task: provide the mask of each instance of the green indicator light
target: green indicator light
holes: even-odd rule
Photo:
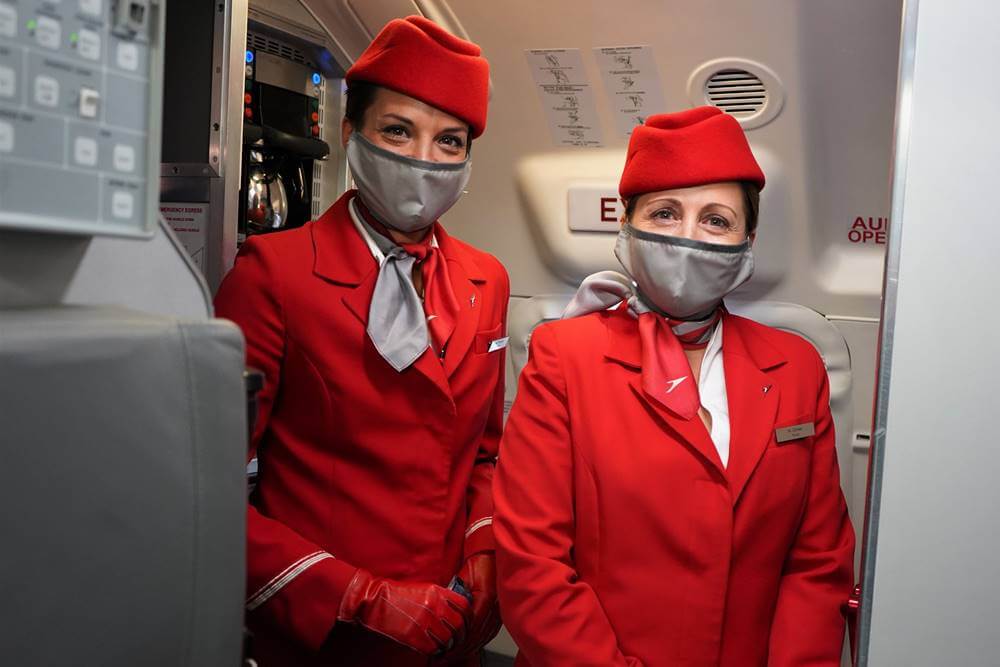
[[[76,33],[71,33],[70,38],[70,42],[74,44],[78,42],[78,34]]]
[[[32,19],[27,22],[27,26],[28,30],[35,30],[37,26],[37,21],[38,20]]]

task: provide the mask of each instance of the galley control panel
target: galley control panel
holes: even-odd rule
[[[0,226],[82,233],[143,233],[148,227],[151,207],[149,161],[151,78],[151,0],[0,0]]]

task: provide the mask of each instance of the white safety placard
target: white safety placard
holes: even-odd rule
[[[207,243],[207,236],[209,205],[203,202],[185,203],[165,202],[160,205],[161,213],[191,257],[195,265],[204,273],[205,267],[205,251]]]
[[[597,147],[604,145],[592,87],[584,69],[580,49],[539,49],[526,51],[526,56],[543,105],[553,138],[558,145],[567,146]]]
[[[594,52],[601,74],[606,94],[613,113],[618,131],[624,136],[629,136],[636,125],[642,124],[647,116],[667,112],[662,86],[655,64],[651,47],[643,45],[612,47],[595,47]]]

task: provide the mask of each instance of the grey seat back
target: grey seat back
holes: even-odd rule
[[[89,665],[116,666],[239,665],[241,650],[244,577],[246,405],[242,374],[244,360],[241,334],[232,324],[210,320],[191,323],[119,309],[58,307],[47,309],[0,310],[0,519],[0,654],[4,663],[18,666]]]

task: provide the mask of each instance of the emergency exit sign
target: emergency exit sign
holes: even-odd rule
[[[617,233],[620,226],[620,220],[624,212],[617,191],[617,184],[599,183],[572,183],[567,189],[568,224],[571,231],[592,231]]]

